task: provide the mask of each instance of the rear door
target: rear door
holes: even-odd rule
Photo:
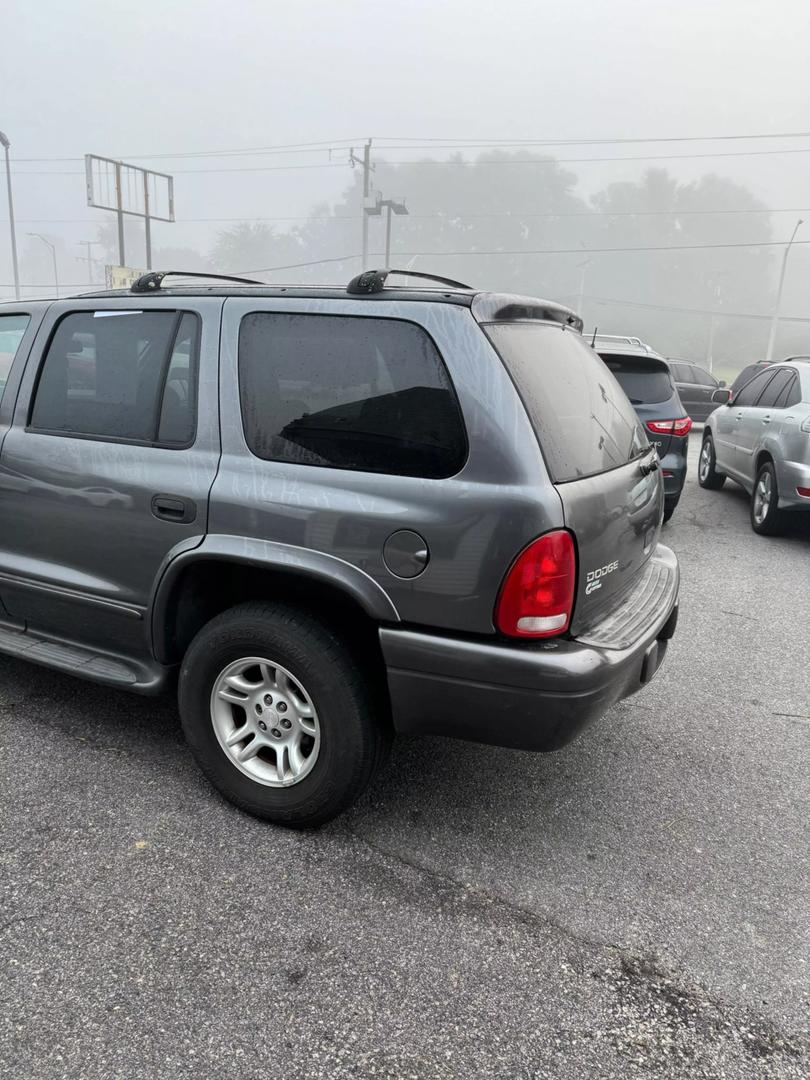
[[[687,411],[693,420],[697,422],[703,422],[716,407],[711,398],[714,391],[718,386],[718,381],[707,371],[697,365],[689,365],[693,381],[690,390],[690,400],[688,406],[684,400]]]
[[[543,322],[494,323],[484,327],[509,370],[535,428],[550,476],[562,502],[566,526],[574,534],[578,557],[578,584],[572,634],[607,610],[637,582],[657,544],[663,509],[663,487],[656,460],[636,413],[615,377],[576,331]]]
[[[739,475],[748,482],[753,483],[754,462],[756,450],[762,438],[764,428],[770,423],[770,418],[760,404],[766,392],[782,369],[766,368],[757,375],[739,392],[732,408],[735,426],[736,468]],[[780,380],[780,389],[784,385]]]
[[[145,616],[152,587],[164,560],[177,545],[200,543],[206,530],[208,497],[219,459],[217,384],[219,322],[222,299],[172,299],[159,304],[124,298],[114,300],[81,300],[53,303],[41,325],[22,380],[12,423],[0,452],[0,569],[4,603],[14,618],[34,631],[134,654],[148,646]]]

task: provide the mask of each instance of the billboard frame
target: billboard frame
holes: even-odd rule
[[[142,218],[145,222],[146,260],[147,269],[151,269],[151,220],[175,222],[173,176],[127,163],[121,160],[94,154],[85,154],[85,169],[88,206],[113,212],[117,214],[118,233],[119,265],[125,266],[124,214]],[[93,162],[100,162],[113,167],[115,182],[115,205],[109,205],[96,199],[93,166]],[[124,209],[123,200],[122,169],[131,170],[140,174],[144,204],[144,211]],[[152,212],[150,203],[149,186],[150,176],[166,181],[168,197],[168,216]]]

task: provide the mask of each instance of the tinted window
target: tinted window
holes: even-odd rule
[[[466,441],[458,403],[443,363],[430,337],[417,325],[402,321],[366,317],[255,313],[243,318],[239,338],[239,370],[242,413],[246,439],[252,452],[262,458],[293,463],[433,478],[450,476],[461,468],[466,456]]]
[[[197,318],[170,311],[100,311],[69,314],[58,323],[40,372],[31,418],[31,426],[39,430],[151,443],[156,442],[164,408],[168,408],[167,428],[174,434],[184,426],[177,418],[182,409],[168,405],[172,395],[167,391],[164,407],[164,390],[171,360],[177,376],[171,393],[182,381],[179,356],[174,344],[178,329]],[[192,396],[186,397],[186,410],[192,405]],[[187,364],[185,380],[187,385],[190,370]]]
[[[10,369],[18,348],[30,320],[29,315],[0,315],[0,399],[1,401]]]
[[[731,386],[732,393],[735,393],[747,383],[758,373],[764,371],[764,365],[760,364],[752,364],[744,368],[735,378]]]
[[[673,375],[676,381],[689,383],[694,381],[693,380],[690,366],[688,364],[678,363],[672,363],[671,367],[673,371]]]
[[[488,325],[485,329],[508,367],[535,428],[552,478],[558,483],[603,472],[623,465],[649,445],[634,411],[620,385],[602,361],[585,343],[579,334],[550,324],[505,323]]]
[[[774,407],[778,399],[786,389],[793,377],[793,372],[788,369],[778,369],[775,373],[757,402],[757,406],[767,408]]]
[[[801,399],[801,395],[798,377],[792,372],[791,376],[784,386],[779,396],[774,403],[774,408],[788,408],[799,403]]]
[[[665,401],[674,395],[674,389],[668,369],[658,363],[634,357],[624,357],[613,355],[607,355],[602,357],[605,364],[614,375],[632,404],[645,404]]]
[[[708,372],[698,366],[692,365],[690,369],[695,383],[713,388],[717,387],[717,380]]]
[[[767,369],[763,371],[761,369],[759,374],[745,384],[735,397],[733,403],[737,406],[750,406],[755,405],[759,397],[767,384],[773,376],[772,370]]]

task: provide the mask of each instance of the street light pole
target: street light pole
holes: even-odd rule
[[[803,219],[799,218],[786,246],[783,257],[774,312],[772,319],[766,355],[766,360],[771,363],[773,354],[781,306],[783,289],[789,252],[799,228],[803,223]]]
[[[27,235],[40,239],[44,243],[50,248],[53,265],[56,298],[59,299],[59,288],[57,262],[55,245],[43,235],[36,233],[28,233]]]
[[[13,276],[15,293],[15,299],[20,300],[20,291],[14,215],[12,189],[9,154],[10,142],[6,135],[0,130],[0,143],[3,147],[5,155],[5,161],[9,215],[9,220],[11,247]]]

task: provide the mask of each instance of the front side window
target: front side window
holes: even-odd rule
[[[124,311],[75,312],[61,319],[52,337],[40,373],[29,426],[38,431],[153,444],[184,445],[190,441],[194,424],[198,317],[173,311]]]
[[[733,403],[736,406],[742,407],[755,405],[766,386],[773,376],[773,370],[767,369],[761,372],[744,385],[734,398]]]
[[[791,369],[779,369],[775,373],[757,402],[758,407],[767,408],[775,407],[778,400],[795,375]]]
[[[697,384],[714,388],[718,385],[717,381],[710,373],[699,367],[693,366],[691,369],[694,380]]]
[[[1,401],[10,369],[23,336],[31,319],[28,315],[0,315],[0,399]]]
[[[550,323],[490,323],[485,329],[511,375],[534,427],[553,481],[560,483],[602,473],[625,464],[647,449],[649,444],[633,407],[613,374],[577,333]]]
[[[265,459],[299,464],[433,478],[448,477],[460,469],[466,457],[466,439],[458,403],[442,360],[430,336],[416,324],[392,319],[260,312],[244,316],[239,336],[239,371],[241,406],[246,441],[253,454]]]

